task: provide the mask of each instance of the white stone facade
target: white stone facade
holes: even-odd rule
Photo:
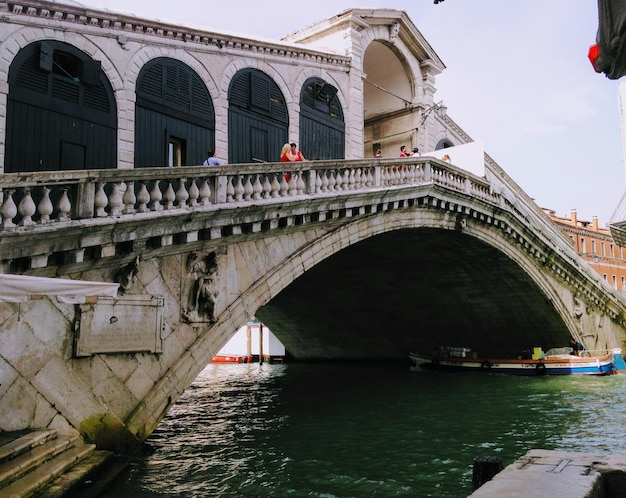
[[[289,139],[298,141],[300,94],[303,84],[309,77],[319,77],[336,87],[345,122],[345,159],[369,157],[368,141],[387,142],[391,151],[402,140],[423,150],[434,150],[437,141],[446,136],[456,145],[471,140],[451,121],[434,116],[423,125],[421,121],[422,112],[433,104],[435,76],[444,69],[443,64],[404,12],[392,10],[367,11],[354,9],[291,35],[284,41],[263,41],[222,33],[203,31],[50,2],[30,0],[22,2],[0,2],[3,21],[0,25],[0,167],[4,168],[4,154],[9,66],[19,51],[29,44],[42,40],[62,41],[79,49],[101,64],[114,92],[118,114],[118,168],[133,168],[134,157],[135,91],[138,74],[146,63],[155,58],[166,56],[183,62],[195,71],[205,84],[213,103],[216,123],[215,142],[218,156],[226,157],[228,149],[228,89],[233,76],[243,68],[256,68],[270,76],[283,93],[289,113]],[[372,102],[364,102],[364,87],[367,83],[366,51],[373,42],[384,44],[397,57],[400,74],[386,76],[378,82],[391,87],[391,93],[400,84],[410,89],[405,98],[409,105],[400,104],[401,116],[393,116],[394,109],[386,109],[391,124],[381,132],[366,139],[364,121],[370,113],[366,107],[380,107],[375,101],[385,94],[372,97]],[[403,129],[398,138],[398,127]]]

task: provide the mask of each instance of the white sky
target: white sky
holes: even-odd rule
[[[568,216],[576,208],[579,219],[589,220],[597,215],[601,226],[606,225],[626,188],[626,182],[618,108],[617,83],[594,71],[587,57],[588,48],[595,40],[598,13],[596,0],[448,0],[436,5],[430,0],[319,0],[304,2],[276,0],[80,0],[81,4],[92,5],[164,21],[277,39],[308,24],[333,16],[348,8],[382,7],[405,10],[447,67],[436,79],[436,100],[444,100],[449,114],[473,139],[483,141],[486,151],[540,206],[553,209],[561,216]]]

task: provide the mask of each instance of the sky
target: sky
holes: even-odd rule
[[[435,101],[443,100],[449,115],[472,139],[483,142],[486,151],[539,206],[555,210],[557,215],[567,217],[576,209],[578,219],[590,221],[596,215],[601,227],[608,224],[626,189],[626,177],[618,99],[618,82],[595,73],[587,57],[588,47],[595,42],[598,22],[597,0],[447,0],[435,5],[433,0],[317,0],[313,2],[297,2],[281,0],[176,0],[80,0],[82,5],[103,6],[107,9],[168,22],[276,39],[319,20],[331,17],[349,8],[388,8],[404,10],[447,67],[436,79]]]

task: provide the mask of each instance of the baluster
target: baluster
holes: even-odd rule
[[[336,175],[336,170],[332,170],[334,171],[329,171],[328,185],[328,189],[331,193],[335,191],[335,185],[337,184]]]
[[[235,178],[227,177],[227,203],[234,202],[234,196],[235,190],[234,192],[233,181],[237,180]]]
[[[329,188],[329,177],[328,179],[329,172],[328,170],[324,170],[320,173],[322,178],[321,177],[322,182],[321,189],[322,192],[328,192]]]
[[[318,170],[316,175],[315,182],[315,192],[316,194],[321,192],[322,190],[322,180],[323,172],[319,171]]]
[[[136,212],[135,207],[136,200],[136,196],[134,190],[134,181],[125,181],[126,189],[123,195],[123,202],[124,206],[123,211],[124,214],[132,214]]]
[[[272,185],[269,179],[269,175],[265,174],[264,176],[262,188],[262,197],[263,199],[267,199],[271,197],[272,191]]]
[[[297,176],[296,186],[298,195],[304,195],[305,193],[306,185],[302,177],[302,172],[300,172]]]
[[[108,198],[104,190],[105,182],[98,182],[96,187],[96,191],[94,200],[95,214],[96,217],[106,217],[107,215],[106,208],[108,204]]]
[[[293,173],[295,174],[291,174],[288,183],[288,195],[291,196],[295,196],[297,193],[297,188],[296,179],[299,173]]]
[[[334,185],[333,189],[335,192],[339,192],[343,189],[342,184],[343,186],[343,176],[341,170],[335,170],[333,176],[335,184]]]
[[[288,176],[290,180],[292,176],[288,173],[281,175],[280,186],[280,197],[284,197],[288,195],[289,186],[287,180]]]
[[[165,210],[170,210],[175,208],[174,204],[176,200],[176,195],[173,188],[172,181],[168,179],[168,185],[163,196]]]
[[[45,186],[42,189],[42,197],[38,205],[37,209],[39,216],[39,224],[45,224],[50,223],[50,216],[53,211],[53,205],[50,198],[50,189]]]
[[[244,179],[242,175],[237,175],[235,179],[234,192],[234,197],[235,201],[239,202],[242,201],[245,190],[243,185],[243,181]]]
[[[27,186],[24,190],[24,195],[18,206],[18,211],[22,218],[19,224],[21,226],[27,226],[35,224],[32,218],[36,211],[36,207],[31,195],[31,189]]]
[[[244,186],[243,184],[244,189],[243,194],[243,199],[247,201],[251,200],[254,190],[251,182],[252,180],[251,175],[247,175],[243,180]]]
[[[351,187],[350,182],[350,174],[354,171],[347,169],[345,169],[343,173],[342,180],[342,190],[349,190],[353,189],[353,184]]]
[[[406,165],[401,165],[398,170],[399,176],[399,184],[403,184],[406,183]]]
[[[365,188],[370,187],[372,184],[372,175],[371,177],[372,168],[368,167],[364,169],[363,174],[363,180],[362,180],[364,189]]]
[[[261,183],[261,175],[256,174],[254,178],[254,182],[252,186],[252,197],[254,200],[258,200],[262,198],[263,189],[263,185]]]
[[[210,199],[211,193],[211,189],[210,187],[208,178],[204,178],[206,179],[203,179],[202,186],[200,190],[200,205],[205,206],[207,206],[211,204]]]
[[[192,178],[191,181],[189,191],[189,200],[190,198],[189,205],[193,207],[198,206],[199,191],[198,187],[196,183],[196,178]]]
[[[381,170],[381,182],[382,186],[388,186],[389,176],[389,168],[385,167],[382,167]]]
[[[4,197],[2,205],[0,207],[0,213],[2,216],[2,226],[5,228],[16,227],[12,220],[16,216],[18,211],[14,201],[13,196],[15,189],[5,189],[3,191]]]
[[[67,192],[69,188],[65,187],[61,189],[61,196],[58,202],[57,207],[59,213],[57,217],[57,221],[70,221],[71,204]]]
[[[179,178],[179,186],[177,190],[175,195],[176,203],[179,208],[187,208],[187,201],[189,197],[189,194],[186,187],[186,178]]]
[[[139,189],[137,195],[137,199],[138,205],[137,212],[144,213],[149,211],[148,206],[149,201],[150,203],[150,195],[147,189],[146,182],[141,180]]]
[[[280,197],[280,184],[278,180],[278,173],[274,173],[273,176],[271,184],[271,194],[272,198],[276,198]]]
[[[113,216],[120,216],[122,213],[123,204],[123,200],[122,195],[120,190],[121,184],[118,182],[112,184],[112,189],[111,193],[109,197],[110,215]]]
[[[402,166],[396,166],[394,169],[394,185],[398,185],[401,184],[401,176]]]
[[[415,177],[415,171],[416,165],[412,164],[407,166],[406,177],[406,182],[410,184],[414,183]]]
[[[153,187],[150,193],[150,209],[153,211],[159,211],[163,210],[163,206],[161,202],[163,196],[159,185],[159,181],[155,179]]]
[[[351,180],[351,184],[353,184],[353,188],[356,190],[360,190],[362,187],[362,183],[363,179],[362,174],[362,168],[358,168],[353,171],[353,172]]]
[[[348,182],[349,190],[355,190],[356,179],[355,178],[356,171],[354,169],[350,169],[350,171],[348,177]]]

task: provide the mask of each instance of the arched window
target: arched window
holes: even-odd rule
[[[454,147],[454,143],[450,140],[448,138],[444,138],[444,139],[439,140],[434,150],[438,150],[451,147]]]
[[[280,89],[271,77],[259,70],[251,68],[246,68],[238,72],[231,81],[228,93],[229,105],[229,163],[238,163],[276,161],[280,160],[280,152],[282,145],[288,141],[288,112],[285,100]]]
[[[310,78],[305,83],[301,91],[300,108],[300,148],[308,159],[345,159],[345,126],[343,112],[337,96],[337,89],[320,78]]]
[[[215,118],[213,104],[206,86],[200,77],[192,68],[177,60],[161,57],[150,61],[142,69],[137,81],[137,95],[135,125],[135,167],[200,165],[205,160],[207,151],[215,147]]]
[[[52,40],[45,40],[30,44],[18,52],[9,69],[9,92],[7,106],[5,172],[117,168],[117,111],[113,92],[109,81],[101,70],[100,63],[69,44]]]

